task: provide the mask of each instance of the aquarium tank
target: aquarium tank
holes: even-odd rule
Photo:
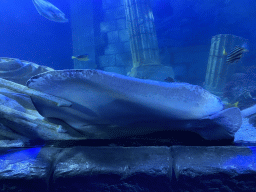
[[[0,7],[0,187],[1,191],[162,191],[255,191],[253,184],[256,178],[255,156],[256,124],[256,13],[256,3],[252,0],[60,0],[0,0]],[[240,175],[249,174],[246,180]],[[238,175],[235,181],[229,178]]]

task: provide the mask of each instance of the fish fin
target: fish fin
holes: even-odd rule
[[[200,134],[203,138],[208,140],[225,139],[234,139],[234,137],[235,133],[239,130],[242,124],[242,117],[240,109],[236,107],[232,107],[221,111],[215,114],[208,117],[211,123],[210,125],[213,125],[210,131],[209,129],[200,130]]]
[[[76,59],[76,57],[74,56],[72,56],[72,59]]]

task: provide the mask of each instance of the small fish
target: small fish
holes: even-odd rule
[[[232,105],[235,107],[238,107],[239,102],[238,101]]]
[[[68,19],[65,18],[65,14],[60,10],[52,4],[47,1],[43,0],[32,0],[33,3],[37,10],[39,14],[52,21],[59,22],[68,22]]]
[[[225,109],[234,107],[238,107],[239,102],[237,100],[237,102],[232,104],[230,103],[226,103],[225,105]]]
[[[227,53],[223,45],[223,55],[227,55]]]
[[[88,55],[89,54],[83,54],[85,55],[72,56],[72,59],[76,59],[80,61],[88,61],[89,60]]]
[[[246,45],[245,43],[242,47],[236,46],[235,47],[227,56],[227,58],[226,62],[229,63],[236,63],[242,58],[243,54],[243,53],[248,51],[248,49],[246,49]]]

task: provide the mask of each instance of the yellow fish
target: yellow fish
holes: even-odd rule
[[[227,53],[223,45],[223,55],[227,55]]]
[[[234,107],[238,107],[239,102],[237,102],[233,104]]]
[[[72,59],[76,59],[80,61],[88,61],[89,60],[88,55],[89,54],[83,54],[85,55],[73,56],[72,55]]]
[[[225,104],[225,108],[238,107],[239,102],[237,102],[232,104],[230,103]]]

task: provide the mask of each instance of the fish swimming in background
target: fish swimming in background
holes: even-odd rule
[[[239,47],[240,46],[235,46],[235,48],[227,55],[227,59],[226,62],[229,63],[237,63],[242,57],[244,52],[248,52],[248,49],[245,47],[248,45],[244,44],[243,46]]]
[[[59,22],[68,22],[68,19],[65,18],[65,14],[60,10],[52,4],[47,1],[43,0],[32,0],[39,14],[52,21]]]
[[[80,61],[88,61],[89,59],[88,54],[82,54],[84,55],[72,56],[72,59],[76,59]]]

